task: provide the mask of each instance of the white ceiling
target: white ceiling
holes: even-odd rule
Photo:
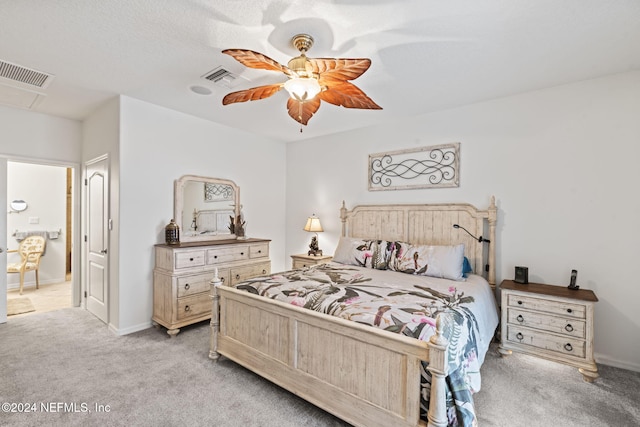
[[[0,0],[0,60],[55,75],[31,110],[81,120],[107,99],[122,94],[209,120],[284,141],[293,141],[373,125],[378,123],[514,94],[640,68],[640,0],[317,0],[311,1],[229,0]],[[228,92],[286,80],[285,75],[265,70],[249,70],[220,51],[228,47],[256,50],[283,64],[298,53],[290,43],[291,37],[304,31],[316,38],[309,57],[368,57],[373,61],[369,71],[353,82],[384,109],[380,111],[346,109],[325,103],[300,134],[300,125],[287,115],[285,91],[265,100],[221,106],[222,97]],[[208,82],[201,77],[219,65],[240,76],[241,84],[232,89]],[[10,103],[15,88],[0,87],[0,103]],[[195,85],[210,88],[211,95],[198,95],[189,89]]]

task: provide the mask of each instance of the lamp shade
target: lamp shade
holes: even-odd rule
[[[323,229],[320,222],[319,218],[318,218],[314,215],[315,216],[308,217],[307,221],[304,227],[304,231],[311,232],[323,232]]]

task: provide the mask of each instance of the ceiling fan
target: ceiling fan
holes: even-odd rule
[[[300,55],[290,60],[285,66],[262,54],[251,50],[239,49],[226,49],[221,52],[228,55],[250,68],[283,72],[289,78],[286,82],[256,87],[227,94],[223,99],[222,105],[268,98],[284,88],[290,95],[287,102],[288,114],[302,125],[306,125],[310,119],[318,110],[322,101],[347,108],[368,109],[382,109],[360,89],[350,82],[363,74],[371,66],[371,60],[367,58],[348,59],[344,58],[308,58],[305,53],[313,46],[314,39],[308,34],[298,34],[292,38],[292,43],[299,50]]]

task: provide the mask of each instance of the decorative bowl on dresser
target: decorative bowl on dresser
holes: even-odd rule
[[[330,255],[319,255],[297,254],[295,255],[291,255],[292,261],[292,269],[297,269],[309,267],[315,265],[328,263],[334,258]]]
[[[511,355],[512,350],[577,367],[586,382],[592,382],[599,376],[593,354],[593,341],[594,305],[598,300],[594,292],[585,289],[573,290],[566,287],[534,283],[522,284],[509,280],[505,280],[500,284],[502,309],[501,320],[501,342],[498,350],[502,356]]]
[[[211,317],[210,283],[214,276],[214,270],[218,268],[218,274],[224,284],[230,286],[253,277],[270,273],[269,244],[270,240],[251,238],[242,240],[235,239],[185,243],[178,246],[163,244],[155,245],[155,266],[153,274],[153,326],[161,325],[168,329],[167,333],[173,337],[179,333],[181,327],[212,318]]]

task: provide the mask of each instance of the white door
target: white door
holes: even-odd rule
[[[6,269],[7,257],[6,253],[7,247],[7,178],[7,159],[0,157],[0,177],[2,177],[0,188],[0,296],[0,323],[4,323],[7,322],[7,278]]]
[[[85,294],[87,310],[104,322],[108,323],[108,310],[109,302],[108,298],[109,234],[109,218],[108,211],[109,207],[108,164],[108,158],[102,157],[86,164],[86,205],[87,223],[86,234],[87,262],[86,271],[87,277]]]

